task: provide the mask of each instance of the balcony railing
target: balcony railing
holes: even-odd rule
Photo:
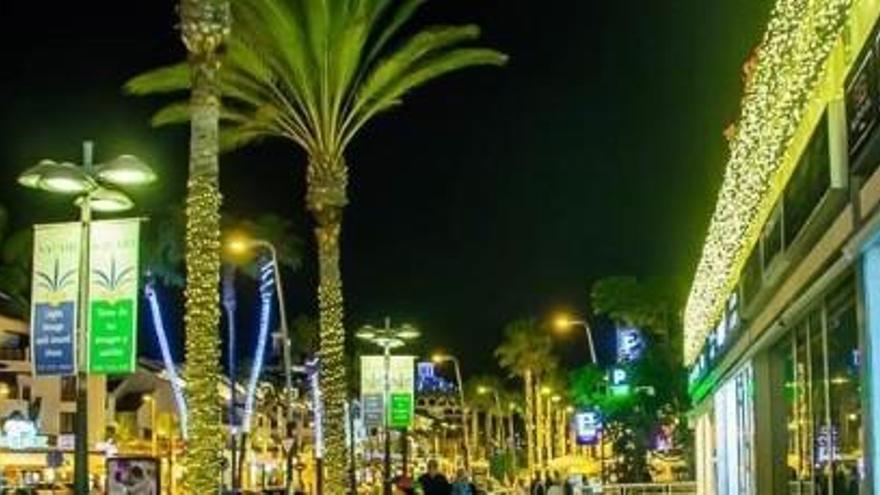
[[[25,349],[6,348],[0,348],[0,361],[27,361],[29,352]]]
[[[697,487],[695,482],[678,482],[676,483],[656,483],[634,484],[622,484],[606,485],[595,493],[603,495],[696,495],[697,491]]]

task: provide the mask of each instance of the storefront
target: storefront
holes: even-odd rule
[[[772,172],[762,178],[745,176],[751,171],[741,168],[743,181],[723,185],[716,210],[727,211],[731,197],[767,212],[748,217],[714,220],[685,311],[686,360],[690,370],[690,391],[694,404],[690,421],[695,433],[699,495],[819,494],[824,495],[880,494],[880,395],[880,241],[880,11],[880,2],[855,0],[823,20],[842,30],[840,36],[816,43],[828,43],[828,55],[814,66],[820,68],[793,136],[776,144],[786,148]],[[759,55],[756,69],[768,80],[786,75],[787,65],[770,67]],[[817,35],[805,10],[802,19],[790,11],[792,26],[802,25],[806,36]],[[753,182],[769,178],[776,182],[753,197],[744,198]],[[734,246],[742,252],[728,258],[714,249],[716,245]],[[756,120],[772,126],[765,114],[755,113]],[[740,232],[734,221],[750,224]],[[728,278],[716,276],[723,270],[731,270]],[[817,53],[815,46],[806,55]]]

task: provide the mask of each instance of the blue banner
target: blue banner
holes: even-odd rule
[[[79,223],[40,225],[35,228],[33,260],[31,323],[33,370],[36,376],[75,374],[76,370],[76,343],[77,307],[79,294],[80,248],[82,229]]]

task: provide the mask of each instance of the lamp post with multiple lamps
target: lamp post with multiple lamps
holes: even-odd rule
[[[265,249],[270,255],[274,275],[278,301],[280,326],[285,380],[285,413],[286,417],[285,438],[290,435],[289,429],[293,423],[293,389],[291,343],[287,319],[282,279],[277,250],[273,244],[267,240],[242,237],[233,237],[228,243],[229,251],[240,255],[250,249]],[[294,467],[293,462],[292,449],[286,449],[286,492],[290,492],[292,487],[293,471]]]
[[[86,349],[88,325],[88,314],[85,306],[88,300],[89,250],[90,228],[92,220],[92,212],[122,212],[132,208],[134,203],[119,187],[144,185],[155,181],[156,175],[152,169],[139,159],[131,155],[122,155],[108,162],[99,164],[94,163],[94,147],[92,142],[87,141],[83,143],[82,165],[45,159],[18,176],[18,183],[26,187],[56,194],[74,197],[74,203],[80,210],[81,234],[80,238],[79,297],[77,304],[77,344],[78,354],[75,429],[74,485],[76,495],[87,495],[89,491],[88,468],[88,420],[87,416],[88,400]]]
[[[419,337],[420,333],[414,326],[407,324],[392,328],[390,318],[386,318],[384,327],[378,328],[368,325],[364,326],[356,332],[357,338],[373,344],[383,349],[384,363],[383,400],[384,445],[384,470],[383,491],[384,495],[391,495],[392,491],[391,482],[390,414],[390,374],[391,350],[403,347],[407,341],[413,340]]]
[[[437,353],[432,356],[432,361],[436,364],[441,364],[445,362],[452,362],[454,369],[459,395],[461,414],[461,423],[463,439],[463,452],[464,466],[467,471],[470,471],[470,456],[469,435],[467,421],[467,407],[465,402],[463,386],[459,360],[455,356],[441,353]]]

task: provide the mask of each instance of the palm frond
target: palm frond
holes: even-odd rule
[[[349,127],[344,130],[343,146],[347,145],[362,126],[378,113],[386,110],[400,103],[402,97],[407,93],[431,80],[455,71],[474,66],[488,65],[501,66],[507,62],[507,56],[497,51],[483,48],[460,48],[441,54],[422,64],[416,69],[403,74],[398,80],[386,86],[384,90],[370,101],[362,101],[360,113],[354,117]]]
[[[359,107],[371,101],[387,87],[405,75],[407,71],[426,56],[450,46],[477,38],[479,34],[479,28],[473,24],[464,26],[439,26],[426,29],[415,35],[400,48],[383,60],[378,63],[368,76],[359,90],[356,103],[353,112],[357,112]]]
[[[190,88],[190,71],[186,62],[168,66],[152,70],[134,77],[126,82],[123,89],[128,93],[134,95],[143,95],[169,93],[179,92]]]

